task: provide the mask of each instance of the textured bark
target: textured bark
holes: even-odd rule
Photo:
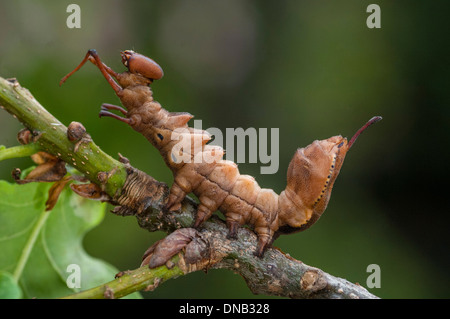
[[[294,298],[378,298],[359,285],[351,283],[344,279],[335,277],[317,268],[309,266],[287,255],[276,248],[269,248],[261,259],[253,254],[258,242],[257,237],[251,230],[244,228],[239,228],[237,239],[231,239],[227,237],[228,231],[225,223],[216,216],[205,222],[201,229],[185,228],[193,224],[195,219],[196,203],[188,197],[183,203],[181,213],[161,213],[162,206],[169,191],[166,185],[161,185],[160,194],[146,211],[134,215],[137,219],[140,226],[150,231],[160,229],[173,233],[154,245],[166,245],[159,253],[155,246],[152,253],[158,253],[163,263],[172,257],[173,251],[164,248],[179,245],[179,258],[175,265],[181,269],[185,274],[193,271],[223,268],[231,270],[243,277],[251,291],[255,294],[273,295]],[[148,264],[151,254],[144,255],[144,263]],[[186,236],[192,237],[193,242],[186,241]],[[157,262],[151,266],[159,266],[162,262]],[[185,244],[180,244],[182,240]]]

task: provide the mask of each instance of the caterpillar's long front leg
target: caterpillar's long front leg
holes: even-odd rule
[[[64,83],[67,79],[82,67],[89,59],[93,64],[97,66],[104,76],[107,81],[116,93],[117,94],[122,91],[122,87],[113,79],[114,76],[117,80],[118,74],[102,62],[99,57],[95,49],[89,49],[85,57],[79,65],[72,71],[64,77],[62,79],[60,82],[60,85]]]
[[[107,81],[119,97],[123,89],[114,79],[118,79],[119,74],[102,62],[97,53],[95,49],[89,49],[84,58],[78,66],[72,71],[60,80],[60,85],[65,82],[68,78],[81,68],[87,61],[89,61],[96,65],[102,73]],[[99,114],[100,117],[106,116],[114,118],[131,125],[133,124],[133,120],[129,118],[121,117],[115,114],[107,111],[113,109],[119,111],[127,117],[128,112],[121,107],[115,105],[109,104],[103,104],[101,110]]]

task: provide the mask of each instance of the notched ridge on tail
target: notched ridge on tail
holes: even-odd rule
[[[342,166],[347,152],[357,139],[368,127],[381,120],[381,116],[374,116],[358,130],[349,141],[341,136],[334,136],[324,140],[315,141],[306,147],[299,150],[295,153],[289,165],[287,177],[287,186],[284,192],[280,196],[279,226],[278,233],[290,233],[307,229],[318,220],[325,210],[330,199],[333,186]]]

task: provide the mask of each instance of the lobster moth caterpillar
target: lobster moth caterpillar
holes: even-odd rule
[[[237,166],[234,162],[223,159],[225,152],[221,147],[209,145],[211,137],[208,132],[190,127],[186,124],[194,117],[187,112],[169,112],[154,100],[150,83],[163,77],[163,69],[151,59],[130,50],[121,52],[122,61],[128,70],[118,74],[103,63],[95,50],[89,50],[80,65],[60,81],[62,83],[89,60],[98,67],[121,101],[124,108],[109,104],[103,104],[99,115],[112,117],[124,122],[143,135],[154,147],[158,149],[166,164],[172,171],[174,179],[166,205],[166,210],[175,211],[180,209],[182,201],[188,193],[193,193],[200,199],[194,227],[199,227],[218,209],[225,215],[230,238],[236,238],[239,227],[245,224],[250,226],[258,236],[258,243],[255,255],[262,256],[266,250],[279,235],[302,231],[308,228],[316,222],[325,210],[330,199],[332,189],[347,153],[359,135],[372,124],[382,119],[378,116],[372,117],[349,141],[341,136],[334,136],[324,140],[317,140],[307,146],[296,151],[288,167],[286,188],[279,195],[270,189],[261,188],[252,176],[240,174]],[[112,110],[120,111],[124,116],[109,112]],[[180,145],[189,145],[192,147],[180,147]],[[189,143],[183,144],[181,140]]]

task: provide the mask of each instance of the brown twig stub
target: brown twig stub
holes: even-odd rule
[[[17,140],[18,140],[20,144],[25,145],[31,143],[33,139],[33,134],[29,129],[25,128],[24,128],[20,130],[17,135]]]
[[[67,134],[69,141],[73,142],[77,142],[81,140],[82,138],[86,136],[87,133],[85,128],[81,123],[77,122],[71,122],[67,128]]]

